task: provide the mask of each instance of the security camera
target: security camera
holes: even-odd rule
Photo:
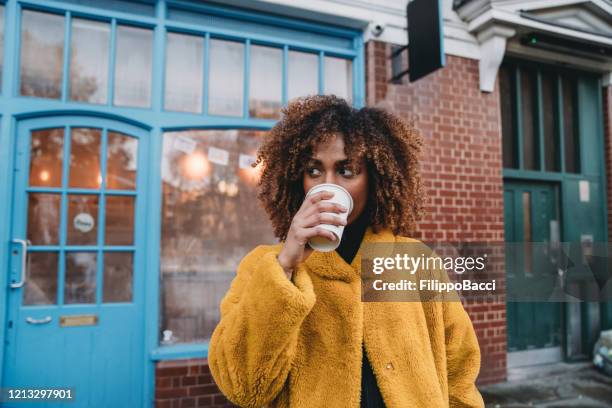
[[[373,25],[371,29],[371,32],[373,36],[378,37],[381,35],[385,28],[383,24],[377,23]]]

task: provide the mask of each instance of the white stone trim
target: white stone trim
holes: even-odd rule
[[[493,92],[495,85],[498,70],[505,54],[507,39],[515,35],[515,30],[507,27],[493,25],[479,33],[477,37],[480,44],[481,57],[479,63],[480,90],[484,92]]]

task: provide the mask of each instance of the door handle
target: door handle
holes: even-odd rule
[[[26,320],[27,323],[36,325],[45,324],[51,322],[52,318],[51,316],[47,316],[41,319],[35,319],[31,317],[27,317]]]
[[[22,287],[25,283],[26,279],[27,267],[27,250],[29,242],[25,240],[21,239],[13,239],[12,242],[20,245],[22,249],[21,258],[21,272],[20,281],[12,283],[10,285],[11,288],[18,288]]]

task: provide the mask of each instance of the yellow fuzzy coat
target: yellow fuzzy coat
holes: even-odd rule
[[[460,302],[361,302],[361,248],[349,266],[335,251],[324,253],[315,251],[296,268],[292,283],[286,276],[276,258],[283,244],[256,247],[242,260],[229,290],[221,302],[221,319],[212,336],[209,346],[209,364],[212,375],[222,392],[237,405],[244,407],[345,407],[356,408],[360,406],[362,346],[364,342],[380,390],[387,408],[484,407],[484,402],[474,383],[480,368],[480,350],[471,322]],[[374,234],[369,226],[362,242],[419,242],[412,239],[395,236],[387,229]]]

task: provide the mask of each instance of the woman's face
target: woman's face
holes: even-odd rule
[[[368,188],[368,176],[364,157],[356,164],[357,168],[353,168],[344,152],[344,141],[342,135],[337,135],[327,143],[316,148],[312,156],[306,165],[303,181],[305,192],[318,184],[327,183],[331,183],[339,185],[345,188],[351,194],[353,201],[353,210],[347,220],[348,225],[361,214],[365,207],[367,202]]]

